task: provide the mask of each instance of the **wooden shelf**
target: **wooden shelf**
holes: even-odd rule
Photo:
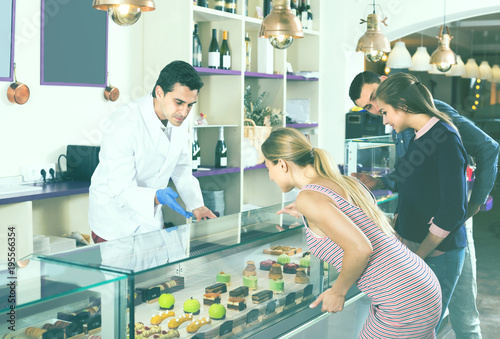
[[[203,166],[200,167],[203,168],[208,168],[208,170],[198,170],[194,172],[193,171],[193,176],[198,177],[203,177],[219,175],[234,173],[238,173],[242,170],[238,167],[234,168],[233,167],[219,168]]]
[[[286,127],[290,127],[299,129],[300,128],[313,128],[318,127],[318,123],[312,123],[310,124],[286,124]]]
[[[283,79],[283,75],[281,74],[270,74],[266,73],[250,72],[245,72],[244,74],[246,78],[250,78],[269,79]]]
[[[195,69],[201,77],[202,76],[223,75],[241,75],[242,72],[238,70],[230,70],[220,69],[201,67],[195,67]]]
[[[260,164],[253,166],[245,168],[244,171],[252,170],[261,169],[265,169],[266,167],[265,163],[261,163],[263,164]]]

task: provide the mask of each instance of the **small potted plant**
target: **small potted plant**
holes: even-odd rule
[[[252,102],[252,96],[251,87],[250,85],[245,88],[244,101],[245,124],[244,131],[244,137],[248,139],[257,150],[258,154],[258,158],[257,165],[265,161],[261,151],[261,145],[271,133],[273,126],[282,126],[283,122],[283,116],[281,110],[277,108],[272,108],[268,106],[261,108],[265,97],[267,93],[266,91],[257,96],[256,100]]]

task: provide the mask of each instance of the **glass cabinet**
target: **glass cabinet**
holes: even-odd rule
[[[349,175],[352,173],[363,173],[368,174],[376,178],[381,177],[390,173],[394,170],[396,159],[396,146],[391,135],[380,136],[350,139],[345,140],[345,151],[344,174]],[[397,205],[397,193],[386,189],[382,189],[373,191],[379,206],[389,216],[395,212]]]
[[[308,254],[302,220],[275,213],[285,205],[272,206],[171,228],[85,247],[59,254],[42,257],[47,262],[82,266],[103,274],[123,274],[127,276],[128,290],[125,294],[129,312],[115,315],[119,318],[126,316],[127,324],[119,329],[119,338],[141,338],[156,335],[160,338],[212,338],[216,337],[269,338],[284,332],[283,328],[292,328],[321,314],[320,308],[310,309],[309,304],[321,293],[328,276],[329,267]],[[104,338],[112,337],[103,332]]]
[[[104,338],[120,338],[119,334],[126,325],[126,294],[128,281],[125,275],[108,271],[101,271],[76,265],[59,262],[45,261],[38,258],[30,258],[21,262],[21,267],[17,265],[0,265],[0,338],[86,338],[103,333],[110,334]]]

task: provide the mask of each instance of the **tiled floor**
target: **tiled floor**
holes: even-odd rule
[[[477,260],[478,298],[477,303],[480,314],[480,318],[482,334],[483,339],[495,339],[500,338],[500,186],[491,193],[494,199],[494,208],[487,212],[480,212],[474,219],[474,236]],[[455,335],[447,323],[440,331],[438,338],[443,339],[456,339]]]

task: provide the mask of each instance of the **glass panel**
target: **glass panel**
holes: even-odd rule
[[[41,337],[43,330],[55,329],[52,334],[62,330],[56,329],[56,323],[67,326],[64,330],[67,337],[82,333],[87,329],[95,334],[106,334],[110,337],[120,337],[119,333],[125,333],[125,326],[126,291],[127,281],[126,276],[108,272],[104,273],[100,271],[82,267],[53,262],[47,262],[41,261],[37,258],[31,258],[24,267],[11,268],[5,265],[0,266],[0,280],[2,284],[0,288],[0,335],[7,333],[19,335],[24,334],[28,328],[40,334],[31,337]]]
[[[13,81],[13,67],[14,45],[15,0],[5,0],[0,2],[0,81]]]

